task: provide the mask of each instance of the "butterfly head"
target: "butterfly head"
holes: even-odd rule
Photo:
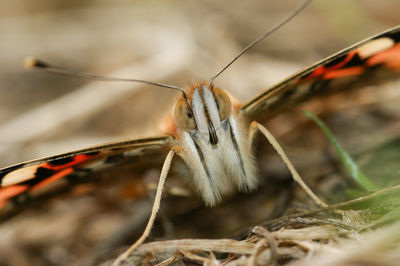
[[[208,86],[204,83],[200,83],[185,89],[185,93],[179,98],[175,104],[173,111],[173,116],[176,127],[183,131],[189,132],[198,138],[212,145],[218,145],[220,132],[224,122],[225,121],[230,118],[233,108],[230,96],[223,90],[212,86]]]

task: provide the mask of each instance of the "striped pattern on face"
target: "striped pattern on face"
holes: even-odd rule
[[[241,122],[239,117],[235,117],[232,111],[230,116],[222,121],[220,117],[220,111],[212,88],[200,84],[188,91],[191,109],[196,123],[196,128],[192,130],[178,130],[178,145],[182,150],[181,155],[192,172],[194,177],[193,181],[200,194],[207,205],[213,206],[221,200],[222,196],[230,192],[235,187],[242,191],[247,191],[253,189],[257,186],[256,170],[254,160],[250,152],[250,147],[247,137],[247,127]]]

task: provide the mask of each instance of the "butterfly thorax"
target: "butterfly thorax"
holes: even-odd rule
[[[185,89],[185,93],[177,100],[173,109],[173,120],[175,124],[177,144],[181,155],[191,170],[194,176],[194,182],[207,205],[214,205],[234,186],[243,191],[247,191],[256,187],[257,183],[255,165],[250,149],[250,145],[247,138],[247,127],[238,115],[237,110],[232,103],[232,99],[227,92],[219,88],[200,83]]]

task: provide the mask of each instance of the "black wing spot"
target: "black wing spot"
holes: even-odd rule
[[[363,65],[363,62],[366,60],[363,60],[360,58],[358,53],[356,53],[351,59],[351,60],[344,65],[343,68],[357,66]]]
[[[37,184],[51,176],[55,173],[55,171],[51,169],[43,167],[38,167],[34,175],[34,178],[31,179],[21,183],[22,184],[32,186]]]
[[[35,174],[35,178],[42,179],[42,180],[47,178],[51,176],[55,173],[55,171],[51,169],[43,167],[39,167],[36,171]]]
[[[74,157],[67,157],[58,159],[48,162],[50,164],[48,165],[54,166],[58,166],[70,163],[71,162],[74,160]]]
[[[326,67],[330,67],[334,66],[339,63],[343,61],[347,57],[348,53],[346,53],[342,55],[332,60],[332,61],[325,64],[323,65]]]
[[[98,151],[93,151],[91,152],[85,153],[85,155],[92,156],[98,155],[100,152]]]

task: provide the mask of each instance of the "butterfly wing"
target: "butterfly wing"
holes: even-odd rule
[[[40,190],[50,184],[58,182],[77,183],[85,182],[85,177],[89,174],[94,171],[128,163],[136,165],[143,163],[143,157],[150,156],[152,160],[157,161],[160,156],[167,150],[172,140],[170,136],[155,137],[131,140],[111,143],[92,147],[49,157],[17,164],[6,168],[0,169],[0,207],[4,212],[6,207],[13,208],[13,205],[20,205],[25,202]]]
[[[360,42],[329,57],[295,74],[283,81],[268,89],[259,95],[242,105],[241,112],[254,118],[259,122],[263,122],[278,112],[295,104],[315,96],[330,93],[341,90],[377,84],[391,79],[400,77],[400,25],[373,37]]]

